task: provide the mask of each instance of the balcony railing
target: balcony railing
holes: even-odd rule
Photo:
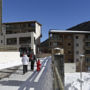
[[[85,46],[86,51],[87,50],[90,50],[90,46]]]
[[[84,41],[86,42],[90,42],[90,38],[85,38]]]
[[[87,62],[86,65],[89,66],[90,66],[90,62]]]
[[[51,38],[50,37],[50,41],[54,41],[52,42],[56,41],[59,42],[63,42],[63,39]]]
[[[85,56],[88,57],[90,56],[90,53],[85,53]]]

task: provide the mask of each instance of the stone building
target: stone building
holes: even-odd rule
[[[90,31],[73,31],[69,30],[71,31],[67,30],[51,30],[49,33],[50,42],[49,44],[51,49],[56,48],[56,47],[63,48],[64,50],[64,58],[66,63],[76,63],[76,71],[80,71],[80,62],[81,58],[80,60],[80,55],[83,55],[81,54],[85,55],[85,58],[83,58],[83,71],[90,71]]]
[[[20,47],[29,47],[33,50],[34,54],[38,53],[39,51],[40,41],[41,35],[42,37],[41,31],[41,27],[42,25],[36,21],[27,21],[23,22],[17,22],[3,23],[2,28],[2,32],[0,36],[0,46],[11,47],[9,46],[14,47],[15,47],[18,51]]]

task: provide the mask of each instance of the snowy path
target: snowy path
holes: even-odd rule
[[[22,75],[22,66],[14,73],[8,78],[3,78],[5,79],[0,80],[0,90],[6,90],[6,88],[9,90],[52,90],[52,78],[51,71],[52,73],[51,68],[51,63],[50,65],[51,61],[50,57],[47,58],[45,58],[41,60],[42,64],[42,68],[40,72],[37,72],[36,69],[36,64],[34,70],[35,71],[30,71],[30,67],[28,68],[29,70],[25,75]],[[36,79],[37,82],[35,82]]]

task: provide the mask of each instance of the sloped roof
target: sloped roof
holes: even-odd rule
[[[86,33],[90,33],[90,31],[82,31],[70,30],[50,30],[49,33],[79,33],[77,34],[82,33],[80,34]]]
[[[49,45],[49,39],[47,39],[41,43],[40,46],[42,47],[46,46],[47,48]]]
[[[74,30],[83,31],[90,31],[90,21],[86,21],[88,22],[84,22],[72,27],[67,29],[68,30],[69,30],[76,31]]]
[[[2,24],[14,24],[25,23],[37,23],[41,26],[43,25],[41,24],[37,21],[22,21],[18,22],[6,22]]]

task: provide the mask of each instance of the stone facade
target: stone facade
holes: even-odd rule
[[[1,39],[0,40],[0,46],[3,46],[3,44],[6,48],[8,46],[15,47],[19,50],[20,47],[24,46],[25,47],[30,47],[33,51],[35,55],[38,51],[39,52],[40,39],[41,35],[41,26],[43,26],[36,21],[26,21],[24,22],[15,22],[7,23],[3,23],[2,31],[2,35],[0,35]]]
[[[90,32],[88,31],[67,31],[63,30],[65,31],[61,30],[63,31],[58,30],[54,31],[56,30],[51,30],[49,33],[50,42],[49,46],[50,44],[51,49],[58,47],[59,48],[63,48],[64,50],[64,57],[65,63],[76,63],[76,71],[80,71],[80,67],[81,63],[80,55],[84,55],[85,56],[82,60],[82,64],[83,68],[82,66],[82,71],[90,71]]]

